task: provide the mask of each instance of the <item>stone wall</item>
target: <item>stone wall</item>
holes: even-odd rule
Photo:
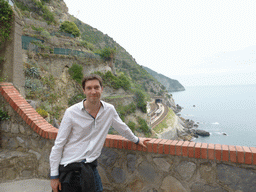
[[[146,144],[148,148],[143,148],[118,135],[108,135],[105,142],[102,154],[98,160],[99,164],[98,168],[100,173],[105,191],[111,191],[130,192],[134,191],[157,192],[177,192],[200,192],[211,191],[222,192],[226,191],[235,192],[246,192],[255,191],[256,187],[256,147],[233,146],[216,144],[199,143],[162,139],[156,139],[150,138]],[[8,180],[21,179],[34,177],[49,178],[49,157],[50,151],[57,134],[57,129],[48,124],[42,117],[38,115],[13,86],[11,83],[0,83],[0,100],[4,111],[7,111],[12,119],[0,123],[2,146],[0,150],[0,183]]]
[[[1,110],[9,112],[10,120],[0,121],[0,182],[17,179],[31,178],[35,177],[42,178],[49,178],[49,156],[52,145],[53,147],[54,139],[57,134],[57,129],[52,126],[37,113],[26,101],[13,86],[11,83],[1,83],[0,88],[1,95],[0,96]],[[44,130],[50,131],[47,134]]]
[[[69,68],[75,63],[80,65],[83,66],[83,73],[85,76],[96,71],[99,71],[105,73],[110,70],[111,70],[107,63],[100,62],[99,60],[91,58],[81,57],[71,56],[52,54],[45,54],[39,55],[41,54],[34,55],[36,54],[29,53],[32,58],[32,61],[35,60],[39,67],[43,69],[47,68],[46,72],[47,70],[51,75],[52,73],[55,78],[60,78],[63,72],[66,67]],[[22,57],[26,57],[26,51],[24,51],[24,56]],[[29,60],[28,58],[27,61]]]
[[[105,143],[105,147],[99,160],[99,171],[104,185],[105,191],[120,191],[166,192],[200,192],[213,191],[220,192],[231,191],[243,192],[255,191],[256,187],[256,163],[255,148],[252,148],[254,159],[251,154],[244,159],[243,163],[239,163],[241,157],[236,154],[232,160],[232,151],[228,150],[227,160],[224,151],[225,146],[218,148],[217,146],[212,150],[211,144],[200,144],[198,148],[196,143],[184,141],[176,141],[156,139],[152,139],[147,144],[148,149],[144,150],[132,143],[122,138],[121,136],[109,135]]]
[[[5,42],[0,48],[0,57],[4,57],[4,61],[3,66],[1,63],[0,70],[0,75],[1,77],[5,77],[6,81],[11,82],[18,88],[21,94],[21,95],[25,96],[25,92],[24,88],[25,82],[25,78],[23,70],[22,57],[22,41],[21,43],[22,29],[23,25],[21,20],[15,12],[14,19],[14,20],[12,24],[12,29],[10,35],[10,40]]]

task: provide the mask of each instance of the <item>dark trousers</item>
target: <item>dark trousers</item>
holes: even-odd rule
[[[69,184],[61,184],[61,186],[62,190],[58,192],[64,191],[65,188],[65,191],[74,192],[82,192],[82,189],[80,185],[80,173],[78,172],[75,174],[74,174],[73,178],[70,180],[73,181]],[[94,192],[102,192],[103,190],[103,188],[100,176],[96,167],[94,169],[93,167],[93,172],[95,181],[96,191]]]

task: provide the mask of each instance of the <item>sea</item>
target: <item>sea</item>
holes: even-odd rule
[[[199,125],[197,129],[201,129],[210,132],[210,137],[204,137],[194,138],[194,142],[219,144],[234,145],[252,147],[256,147],[256,85],[224,85],[222,86],[201,86],[185,87],[186,90],[181,92],[171,92],[176,104],[178,104],[184,109],[179,113],[183,118],[192,120]]]

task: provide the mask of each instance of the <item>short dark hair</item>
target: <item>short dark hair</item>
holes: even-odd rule
[[[99,75],[93,74],[91,74],[85,77],[84,78],[82,82],[82,86],[84,90],[85,89],[85,85],[87,81],[92,80],[98,80],[100,84],[101,88],[103,86],[103,82],[102,84],[103,80],[102,79]]]

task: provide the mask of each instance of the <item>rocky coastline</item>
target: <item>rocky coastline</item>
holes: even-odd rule
[[[178,114],[178,113],[182,111],[183,108],[177,104],[177,108],[179,109],[177,115],[181,120],[181,125],[184,127],[183,132],[179,133],[179,137],[184,140],[191,140],[187,138],[193,137],[191,138],[198,138],[199,136],[203,137],[207,137],[210,136],[210,133],[207,131],[200,129],[198,129],[199,125],[199,123],[195,123],[194,121],[189,119],[185,119]]]
[[[181,117],[180,112],[182,111],[183,107],[177,104],[177,106],[175,103],[172,97],[169,107],[173,110],[173,111],[175,114],[175,121],[174,126],[170,126],[157,136],[163,139],[172,139],[179,140],[190,141],[194,138],[202,137],[206,137],[210,136],[210,133],[204,130],[198,129],[199,125],[199,123],[197,123],[192,120]]]

